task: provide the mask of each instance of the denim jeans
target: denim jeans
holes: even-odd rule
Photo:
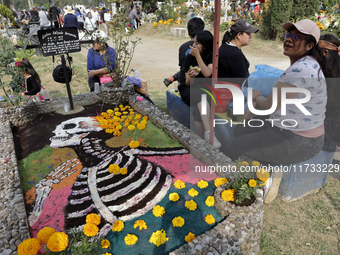
[[[130,18],[130,23],[132,31],[133,30],[135,29],[135,19],[134,18]]]
[[[240,124],[236,126],[233,133],[234,137],[231,142],[228,143],[226,151],[233,160],[237,160],[238,158],[242,158],[245,160],[256,160],[262,162],[282,164],[291,164],[303,162],[316,156],[322,149],[324,141],[324,135],[314,138],[308,138],[295,134],[291,131],[278,128],[272,126],[271,122],[265,121],[263,127],[252,127],[240,125]],[[263,120],[268,119],[268,115],[263,117],[256,117]]]

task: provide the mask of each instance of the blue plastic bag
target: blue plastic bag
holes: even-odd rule
[[[252,89],[254,90],[260,90],[263,95],[263,96],[268,97],[277,81],[284,72],[285,71],[266,65],[256,65],[255,68],[256,70],[249,75],[248,80],[248,87],[254,88]],[[243,91],[246,96],[247,92],[246,87]]]

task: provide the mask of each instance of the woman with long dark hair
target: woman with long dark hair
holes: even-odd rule
[[[190,46],[190,54],[186,58],[180,72],[179,79],[179,84],[178,88],[180,92],[182,100],[188,105],[195,108],[193,112],[197,133],[206,140],[209,141],[210,129],[210,108],[208,104],[207,115],[201,115],[201,96],[204,92],[198,87],[204,87],[201,82],[196,79],[203,78],[209,78],[212,74],[212,65],[213,43],[213,35],[208,31],[200,31],[195,37],[193,46]],[[221,145],[214,135],[214,140],[213,147],[219,148]]]
[[[21,95],[29,95],[27,96],[36,95],[41,89],[41,80],[39,76],[28,59],[25,58],[24,57],[20,63],[20,67],[24,68],[24,71],[25,85],[27,89],[28,90],[19,94]]]
[[[340,144],[340,128],[339,130],[340,122],[340,88],[339,84],[340,72],[340,57],[339,53],[340,41],[337,37],[331,34],[325,34],[320,37],[319,45],[320,49],[320,54],[323,56],[325,65],[325,75],[327,79],[327,104],[326,108],[325,129],[325,138],[324,143],[323,150],[330,152],[336,152],[336,143]]]

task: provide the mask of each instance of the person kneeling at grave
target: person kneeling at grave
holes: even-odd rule
[[[94,84],[97,83],[102,84],[110,81],[114,78],[115,74],[113,73],[115,66],[115,50],[111,47],[109,47],[107,43],[108,37],[105,32],[101,31],[102,30],[98,30],[93,33],[92,37],[93,41],[93,47],[89,51],[87,57],[88,82],[91,92],[94,91]]]

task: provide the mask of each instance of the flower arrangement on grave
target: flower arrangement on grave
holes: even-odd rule
[[[251,203],[251,199],[255,197],[258,189],[265,185],[269,177],[269,173],[266,169],[260,168],[260,163],[256,161],[252,161],[252,166],[250,166],[248,162],[244,161],[237,161],[237,167],[238,171],[234,173],[232,177],[225,190],[221,192],[221,196],[222,200],[229,202],[233,202],[237,204],[241,204],[242,202],[247,203]]]
[[[147,123],[148,119],[147,115],[143,117],[140,113],[135,113],[134,109],[129,106],[118,105],[120,106],[113,109],[115,110],[110,109],[105,112],[103,112],[99,115],[96,118],[100,126],[100,127],[104,129],[106,133],[112,134],[114,136],[121,136],[124,129],[129,130],[126,132],[134,132],[133,136],[135,139],[130,141],[128,145],[131,148],[135,148],[139,147],[140,143],[137,139],[137,134],[138,130],[145,130]],[[110,173],[121,174],[126,174],[126,169],[117,169],[118,166],[109,166],[112,168],[109,168]]]
[[[231,23],[227,22],[225,22],[220,25],[220,31],[225,31],[229,29],[234,23],[234,21],[229,22]]]
[[[98,226],[101,220],[98,214],[91,213],[87,215],[86,219],[86,223],[82,232],[71,232],[70,235],[63,232],[58,232],[54,229],[50,227],[46,227],[40,230],[37,235],[37,238],[30,238],[23,241],[18,247],[18,255],[36,255],[40,249],[43,243],[45,251],[44,254],[91,254],[95,254],[101,251],[101,254],[106,252],[111,245],[109,240],[103,238],[98,235],[99,230]]]

